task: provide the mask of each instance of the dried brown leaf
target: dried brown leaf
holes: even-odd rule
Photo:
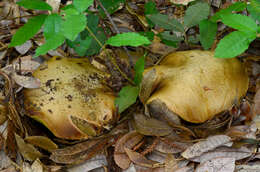
[[[209,137],[204,141],[202,141],[195,144],[186,149],[181,155],[185,158],[188,159],[193,158],[199,156],[205,152],[207,152],[216,148],[217,147],[221,146],[230,142],[231,142],[231,138],[229,136],[223,135],[216,135],[214,136]]]
[[[20,62],[18,61],[14,63],[14,68],[15,70],[23,73],[32,72],[36,70],[40,65],[40,63],[35,61],[26,59],[27,60],[21,60]]]
[[[155,161],[150,160],[146,158],[146,157],[139,153],[125,147],[125,151],[132,162],[138,165],[145,167],[152,168],[156,168],[161,166],[161,164]]]
[[[156,150],[163,153],[179,153],[183,151],[189,147],[190,145],[191,147],[191,143],[186,143],[174,141],[172,139],[164,138],[162,139],[160,139],[159,143],[155,146],[155,150]]]
[[[254,99],[254,103],[253,110],[254,114],[259,116],[260,114],[260,89],[258,89],[255,95]]]
[[[28,88],[39,88],[41,85],[40,80],[36,78],[32,77],[19,75],[15,73],[14,74],[13,72],[12,77],[17,84],[23,87]]]
[[[177,169],[178,169],[178,162],[174,157],[172,154],[168,154],[165,160],[165,172],[171,172]]]
[[[251,165],[236,165],[236,172],[259,172],[260,170],[260,165],[258,164],[253,164]]]
[[[143,139],[143,135],[140,134],[135,131],[133,131],[131,132],[126,134],[117,141],[115,147],[114,158],[115,162],[119,167],[123,169],[127,169],[129,166],[131,162],[129,158],[125,152],[124,146],[130,149],[132,148]]]
[[[234,171],[235,167],[235,158],[223,157],[218,157],[220,158],[215,158],[205,162],[201,164],[197,167],[195,172],[206,172],[204,171],[211,172],[230,172]]]
[[[26,160],[33,161],[37,159],[37,158],[41,158],[43,155],[32,145],[24,142],[24,141],[19,135],[15,134],[15,137],[16,141],[19,151]]]
[[[50,152],[53,150],[57,149],[58,147],[52,140],[44,136],[29,136],[25,138],[25,141],[35,146],[37,146],[41,148]]]
[[[3,170],[0,170],[0,172],[18,172],[15,168],[14,166],[9,166],[9,167]]]
[[[198,162],[202,163],[212,159],[214,158],[223,157],[235,158],[235,160],[240,160],[248,157],[251,156],[253,151],[246,147],[236,148],[223,147],[219,147],[212,151],[208,152],[205,153],[200,156],[190,159],[191,161]]]
[[[171,2],[175,4],[188,5],[189,2],[196,1],[194,0],[170,0]]]
[[[134,125],[136,129],[136,131],[144,135],[157,136],[164,136],[168,135],[172,132],[172,128],[166,123],[162,121],[160,121],[154,118],[150,118],[142,114],[135,114],[134,117]]]
[[[47,0],[47,3],[51,6],[53,10],[52,11],[53,13],[57,13],[59,10],[61,0]]]
[[[28,52],[28,51],[32,46],[32,42],[33,41],[29,40],[27,41],[23,44],[18,46],[15,46],[15,49],[22,55],[23,55]]]

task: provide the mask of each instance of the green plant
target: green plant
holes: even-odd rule
[[[210,19],[206,19],[200,22],[199,26],[200,30],[200,41],[204,49],[209,49],[212,45],[215,39],[217,31],[217,22],[220,21],[224,23],[224,24],[237,30],[229,34],[222,39],[220,41],[215,51],[215,57],[222,58],[231,58],[236,56],[242,53],[247,50],[251,42],[256,39],[259,35],[260,31],[260,27],[256,24],[256,20],[259,20],[260,10],[260,1],[256,0],[251,0],[249,5],[243,2],[238,2],[233,4],[227,8],[221,10],[214,15]],[[231,13],[233,12],[238,12],[242,11],[247,8],[251,15],[250,17],[244,15]]]

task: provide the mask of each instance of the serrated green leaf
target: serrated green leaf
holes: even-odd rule
[[[236,56],[242,53],[247,49],[248,49],[250,43],[256,38],[256,34],[251,33],[251,34],[246,33],[239,31],[235,31],[226,36],[221,40],[220,41],[215,51],[215,57],[222,58],[231,58]]]
[[[139,93],[139,87],[130,86],[126,86],[122,88],[119,93],[119,98],[118,96],[115,100],[115,104],[117,108],[118,107],[119,114],[120,113],[121,113],[133,104],[135,103]]]
[[[87,20],[85,15],[84,14],[81,14],[77,15],[68,15],[65,17],[65,21],[62,22],[63,33],[66,38],[72,41],[76,39],[77,35],[82,31],[84,30],[87,23]]]
[[[135,65],[134,68],[135,71],[134,82],[137,86],[139,86],[142,80],[143,72],[144,72],[145,60],[145,56],[147,55],[145,55],[139,59],[138,60]]]
[[[44,44],[36,49],[36,53],[34,57],[39,57],[37,56],[45,54],[50,50],[51,50],[55,49],[61,45],[65,40],[65,37],[62,35],[57,35],[53,37],[47,40],[46,40],[45,44]]]
[[[21,45],[34,36],[41,28],[47,16],[47,15],[42,14],[42,15],[37,16],[30,18],[26,24],[17,30],[13,37],[12,36],[11,44],[10,42],[9,47],[13,47],[19,45]]]
[[[224,14],[226,15],[222,15],[221,19],[224,24],[228,26],[243,32],[253,32],[253,33],[257,32],[257,25],[254,20],[247,16],[246,16],[239,14]]]
[[[85,11],[90,5],[92,5],[94,0],[73,0],[73,4],[78,11],[81,12]]]
[[[173,33],[172,33],[169,31],[165,31],[159,34],[159,35],[162,40],[162,42],[170,46],[177,47],[178,43],[183,40],[183,37],[178,37]]]
[[[199,25],[200,35],[200,41],[203,47],[203,48],[207,50],[207,49],[211,48],[211,47],[214,42],[216,36],[217,30],[217,23],[209,21],[210,20],[204,19],[206,20],[202,20]]]
[[[250,3],[247,8],[249,12],[253,19],[254,18],[256,20],[260,21],[260,1],[258,0],[250,0]]]
[[[184,18],[184,25],[188,28],[192,27],[200,23],[200,21],[207,18],[209,14],[210,10],[210,8],[208,4],[207,3],[199,2],[194,5],[190,6],[186,11]]]
[[[150,1],[146,3],[144,7],[145,9],[144,14],[146,15],[153,14],[157,14],[158,12],[157,7],[156,9],[156,4],[152,1]]]
[[[248,5],[244,2],[237,2],[224,9],[223,9],[213,15],[210,19],[212,22],[217,22],[220,18],[221,20],[221,16],[223,15],[232,13],[233,11],[238,12],[243,11],[247,6]]]
[[[47,3],[43,1],[39,0],[21,0],[17,2],[18,5],[28,9],[37,10],[50,10],[51,12],[52,8],[48,3]]]
[[[113,46],[138,46],[142,45],[149,44],[151,43],[148,38],[137,33],[133,32],[126,32],[128,33],[124,33],[118,34],[109,38],[105,43]]]
[[[46,40],[50,39],[55,36],[58,35],[62,35],[62,28],[61,23],[62,25],[62,19],[60,15],[56,14],[52,14],[50,15],[46,18],[46,19],[44,23],[44,26],[43,33]]]
[[[152,22],[160,27],[161,27],[167,30],[175,30],[180,32],[184,32],[184,28],[181,23],[177,20],[173,18],[171,19],[166,15],[164,15],[159,13],[157,14],[147,15],[146,17]]]

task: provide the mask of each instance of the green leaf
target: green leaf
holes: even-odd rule
[[[177,44],[184,39],[182,38],[184,37],[178,37],[173,33],[172,33],[169,31],[165,31],[159,34],[159,35],[162,40],[162,42],[170,46],[177,47]]]
[[[46,40],[45,44],[44,44],[36,49],[36,53],[34,57],[39,57],[37,56],[45,54],[50,50],[51,50],[55,49],[61,45],[65,40],[65,37],[62,35],[57,35],[53,37],[47,40]]]
[[[157,14],[149,15],[145,16],[152,22],[160,27],[161,27],[167,30],[175,30],[180,32],[184,32],[184,28],[181,23],[177,20],[173,18],[171,19],[166,15],[164,15],[159,13]]]
[[[104,7],[108,12],[110,14],[112,14],[120,9],[121,9],[121,8],[125,2],[125,0],[100,0],[100,1]],[[103,10],[100,6],[98,6],[99,14],[102,18],[106,17],[106,16]]]
[[[23,6],[25,8],[35,10],[50,10],[51,12],[52,8],[48,3],[47,3],[43,1],[39,0],[21,0],[16,3],[20,6]]]
[[[69,5],[68,5],[61,9],[61,15],[79,15],[80,13],[75,7],[75,6],[71,4]]]
[[[146,3],[144,7],[145,9],[144,14],[146,15],[153,14],[157,14],[158,12],[157,7],[156,9],[156,4],[152,1],[150,1]]]
[[[257,26],[256,22],[252,19],[250,17],[239,14],[224,14],[226,15],[222,15],[222,22],[226,25],[235,29],[236,29],[240,31],[247,32],[257,32]]]
[[[73,41],[67,40],[68,45],[75,50],[75,51],[78,55],[83,56],[85,55],[87,51],[90,47],[92,39],[91,37],[87,37],[84,39],[82,39],[80,35],[76,38],[77,39]]]
[[[83,31],[87,23],[87,20],[84,14],[80,14],[78,15],[68,15],[65,17],[65,21],[62,22],[63,33],[66,38],[72,41],[76,39],[77,35],[82,31]]]
[[[199,2],[194,5],[190,6],[186,11],[184,18],[184,25],[188,28],[192,27],[200,23],[200,21],[207,18],[209,14],[210,10],[210,8],[208,4],[207,3]]]
[[[118,34],[109,38],[105,43],[113,46],[138,46],[142,45],[149,44],[151,43],[148,38],[137,33],[133,32],[128,32],[126,33]]]
[[[135,71],[134,82],[137,86],[139,86],[142,80],[142,78],[144,70],[145,63],[145,59],[146,53],[144,56],[139,59],[138,60],[135,65],[134,68]]]
[[[61,23],[62,25],[62,20],[61,16],[60,16],[57,14],[52,14],[50,15],[46,18],[46,19],[44,23],[44,27],[43,32],[45,39],[50,39],[56,35],[62,35],[62,28]]]
[[[206,20],[202,20],[199,25],[200,35],[200,41],[203,47],[203,48],[207,50],[207,49],[211,48],[211,47],[214,42],[216,36],[217,30],[217,23],[209,21],[210,20],[204,19]]]
[[[19,45],[21,45],[34,36],[41,28],[47,16],[47,15],[42,14],[42,15],[37,16],[30,18],[26,24],[17,30],[13,37],[12,36],[11,44],[10,42],[9,47],[13,47]]]
[[[122,88],[119,93],[119,98],[118,96],[115,100],[115,104],[118,108],[120,114],[121,113],[133,104],[135,103],[139,93],[139,87],[130,86],[126,86]]]
[[[260,1],[258,0],[250,0],[250,3],[247,8],[249,12],[253,19],[254,18],[256,20],[260,21]]]
[[[246,33],[239,31],[235,31],[231,33],[223,38],[219,43],[215,51],[215,57],[222,58],[231,58],[236,56],[242,53],[247,49],[248,49],[250,43],[256,38],[256,34],[251,33],[251,34]]]
[[[73,0],[73,4],[78,11],[81,12],[85,11],[90,5],[92,5],[94,0]]]
[[[219,12],[215,13],[216,14],[209,19],[213,22],[217,22],[220,18],[221,20],[221,16],[223,16],[223,15],[232,13],[233,11],[238,12],[243,11],[247,6],[248,5],[244,2],[237,2],[224,9],[220,10]]]

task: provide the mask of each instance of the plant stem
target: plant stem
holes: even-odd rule
[[[111,23],[114,29],[117,34],[120,34],[120,32],[113,20],[110,15],[106,9],[100,1],[101,0],[96,0],[97,2],[100,6],[106,15],[108,19]],[[134,65],[133,64],[133,59],[128,50],[124,45],[123,48],[126,52],[127,55],[129,59],[129,63],[131,67],[131,69]]]
[[[117,64],[115,60],[115,59],[111,54],[107,53],[107,54],[110,59],[110,60],[112,63],[123,77],[127,80],[132,84],[134,85],[134,82],[123,72]],[[90,29],[87,25],[86,28],[92,37],[96,40],[99,45],[100,45],[101,49],[104,49],[105,45],[102,44]]]

